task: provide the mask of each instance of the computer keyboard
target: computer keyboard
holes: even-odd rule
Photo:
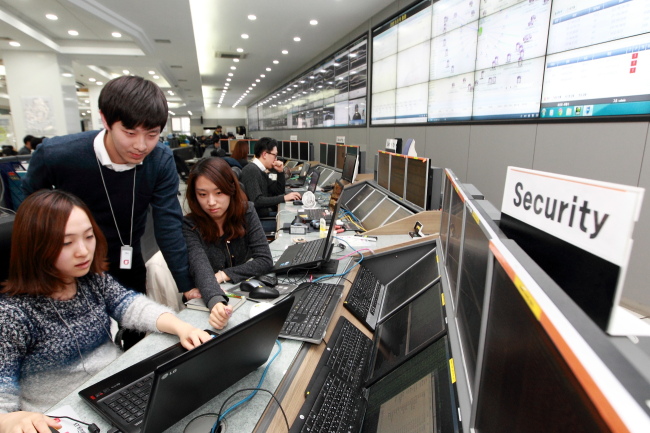
[[[322,239],[314,240],[302,244],[302,248],[297,252],[292,261],[291,264],[294,265],[302,263],[311,263],[317,259],[317,254],[327,239],[323,238]]]
[[[305,209],[298,212],[298,215],[303,216],[305,220],[315,220],[317,221],[324,217],[328,221],[331,217],[331,213],[329,209],[325,208],[320,208],[316,209]]]
[[[332,371],[328,369],[321,369],[314,383],[313,391],[309,391],[305,402],[291,428],[289,433],[311,433],[358,432],[365,411],[366,403],[359,389],[352,386],[339,377]]]
[[[300,291],[303,285],[299,286],[294,292],[296,295],[296,299],[280,333],[280,337],[305,341],[317,344],[321,342],[336,307],[337,302],[342,297],[343,285],[304,283],[310,286]]]
[[[144,414],[152,387],[152,376],[148,376],[127,387],[123,390],[102,402],[106,405],[128,423],[131,423],[141,418]]]
[[[377,306],[381,283],[369,269],[362,266],[359,271],[350,289],[344,305],[354,316],[363,321],[365,321],[369,313],[375,314]]]

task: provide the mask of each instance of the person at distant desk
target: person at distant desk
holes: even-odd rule
[[[260,275],[269,272],[273,265],[271,252],[261,224],[252,204],[246,198],[233,171],[226,161],[220,158],[208,158],[198,162],[190,172],[186,194],[190,212],[184,219],[183,231],[188,247],[190,272],[210,312],[210,324],[219,330],[225,325],[231,313],[227,298],[219,285],[228,281],[237,283],[247,278]]]
[[[170,309],[120,285],[106,271],[107,242],[87,206],[72,194],[59,190],[40,190],[27,198],[18,209],[13,228],[9,276],[0,292],[0,387],[0,431],[18,433],[49,432],[48,426],[61,427],[56,421],[39,413],[47,409],[116,359],[122,352],[112,341],[110,330],[110,317],[127,327],[152,332],[165,332],[179,336],[182,345],[189,350],[211,339],[209,334],[177,318]],[[38,245],[38,254],[33,252]]]
[[[242,168],[248,164],[248,156],[249,146],[248,142],[240,140],[236,142],[233,151],[231,155],[232,158],[239,162]]]
[[[214,147],[218,147],[219,142],[221,139],[225,139],[228,138],[227,135],[223,134],[221,125],[217,125],[217,126],[211,137],[212,143],[216,146]]]
[[[27,135],[23,138],[24,146],[18,152],[19,155],[27,155],[31,154],[32,150],[33,150],[31,141],[32,141],[35,137],[31,135]]]
[[[40,189],[53,187],[73,193],[88,205],[108,241],[108,257],[111,275],[121,284],[142,293],[146,293],[146,267],[142,256],[140,242],[145,230],[148,210],[151,206],[156,240],[179,289],[187,298],[200,297],[199,291],[194,289],[189,273],[186,244],[182,235],[183,214],[178,199],[179,178],[171,149],[159,142],[159,136],[167,121],[168,107],[164,93],[155,83],[138,76],[122,76],[108,82],[100,93],[98,103],[104,130],[85,132],[47,139],[34,152],[21,187],[27,196]],[[122,336],[125,348],[129,348],[145,335],[125,331]]]
[[[301,194],[294,192],[283,194],[285,187],[284,164],[277,159],[277,141],[268,137],[263,137],[256,144],[254,150],[254,159],[242,169],[240,178],[248,199],[254,203],[256,211],[260,217],[275,216],[277,212],[277,204],[301,199]],[[277,230],[275,222],[262,220],[263,228],[268,232]]]

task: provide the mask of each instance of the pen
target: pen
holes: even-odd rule
[[[225,293],[224,295],[231,298],[241,299],[243,297],[241,296],[229,293]]]

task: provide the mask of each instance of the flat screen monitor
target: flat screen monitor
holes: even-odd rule
[[[424,210],[428,209],[428,199],[430,195],[429,174],[429,167],[430,163],[429,159],[421,158],[407,157],[406,178],[405,200]]]
[[[327,165],[331,167],[335,167],[336,150],[336,146],[332,144],[328,144],[327,161]]]
[[[287,158],[291,158],[291,143],[288,141],[283,141],[282,144],[283,151],[282,152],[283,157]]]
[[[388,198],[386,197],[373,211],[362,220],[363,227],[367,230],[371,230],[375,228],[381,227],[388,219],[399,207],[398,205]]]
[[[489,256],[489,240],[491,236],[488,230],[485,226],[487,223],[484,218],[478,216],[474,219],[472,207],[469,203],[465,209],[465,226],[462,249],[462,256],[458,288],[458,296],[456,314],[456,319],[462,350],[462,354],[468,381],[470,393],[470,398],[473,398],[474,382],[481,330],[481,324],[486,284],[486,279]]]
[[[366,184],[343,205],[350,211],[354,213],[355,209],[359,206],[359,204],[363,201],[373,192],[374,188]]]
[[[299,142],[295,141],[291,141],[290,144],[291,158],[296,159],[300,159],[299,152]]]
[[[371,194],[357,207],[353,213],[358,219],[363,220],[384,198],[386,196],[377,190],[373,190]]]
[[[388,190],[389,186],[390,166],[391,160],[391,154],[387,152],[379,151],[378,155],[377,176],[377,183],[382,187]]]
[[[393,213],[390,217],[385,223],[386,224],[394,222],[410,216],[414,214],[413,213],[403,207],[399,207],[397,211]]]
[[[318,186],[321,187],[325,185],[329,185],[333,183],[335,177],[333,176],[335,172],[331,169],[325,168],[321,173],[319,181]]]
[[[222,150],[223,150],[227,153],[229,153],[230,150],[229,145],[229,140],[227,139],[220,139],[220,146]]]
[[[341,179],[350,183],[354,181],[357,164],[357,156],[350,154],[344,155],[345,159],[342,172]]]
[[[343,145],[336,145],[336,168],[341,169],[343,169],[344,164],[345,156],[347,152],[347,146]]]
[[[347,152],[347,154],[352,154],[356,156],[358,156],[359,152],[359,146],[355,146],[351,145],[350,146],[346,146]]]
[[[319,162],[322,164],[327,164],[327,155],[328,145],[325,143],[320,143],[319,147],[320,149],[319,158]]]
[[[462,239],[464,227],[465,207],[463,197],[456,188],[452,188],[451,195],[450,218],[448,235],[447,250],[445,260],[445,267],[448,279],[450,291],[452,298],[454,304],[457,297],[457,281],[459,268],[461,257]]]
[[[303,141],[299,142],[299,159],[305,161],[310,161],[311,159],[309,153],[309,142],[308,142]]]
[[[590,433],[612,431],[605,422],[539,320],[534,315],[501,262],[492,256],[490,260],[492,266],[487,324],[485,332],[480,379],[478,385],[475,425],[475,430],[481,432],[517,432],[526,431],[555,432],[564,431]],[[503,408],[517,408],[514,412]]]
[[[439,232],[440,236],[439,256],[444,262],[447,249],[448,238],[449,220],[451,198],[451,190],[453,187],[450,178],[454,174],[447,168],[443,177],[443,191],[441,217],[441,224]]]
[[[276,142],[278,143],[277,149],[278,153],[278,157],[285,157],[283,150],[283,142],[281,141]]]
[[[249,155],[254,155],[255,151],[254,150],[257,143],[257,140],[249,140]],[[279,150],[281,146],[278,146],[278,150]]]
[[[372,371],[369,381],[373,382],[398,366],[414,354],[445,334],[445,317],[441,300],[441,291],[440,284],[436,283],[418,295],[414,299],[376,327],[372,358]]]
[[[389,183],[390,191],[398,196],[398,197],[403,198],[404,196],[404,191],[406,168],[406,158],[400,155],[395,154],[391,156],[390,176]]]

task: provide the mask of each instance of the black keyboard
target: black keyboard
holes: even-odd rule
[[[310,263],[322,258],[317,255],[326,241],[326,238],[321,238],[323,239],[314,240],[301,244],[301,248],[299,249],[291,262],[292,265],[295,265],[303,263]]]
[[[305,209],[298,212],[298,215],[306,216],[305,220],[315,220],[317,221],[324,217],[328,222],[331,218],[331,212],[326,208],[321,208],[317,209]]]
[[[336,305],[342,294],[343,289],[343,285],[325,284],[318,284],[304,283],[310,286],[301,292],[297,292],[304,286],[300,286],[295,291],[297,296],[293,306],[286,320],[280,333],[280,337],[311,342],[317,344],[321,342],[336,307]]]
[[[371,339],[344,317],[340,317],[334,330],[328,341],[327,346],[320,359],[315,371],[318,371],[322,368],[328,367],[344,380],[356,388],[360,388],[363,382],[367,377],[367,371],[369,367],[369,361],[372,349],[373,343]]]
[[[330,369],[326,368],[320,370],[317,375],[312,388],[308,392],[307,398],[293,424],[289,433],[307,432],[312,433],[325,432],[329,433],[334,432],[358,432],[365,412],[366,403],[359,389],[354,387],[346,382]]]
[[[369,314],[375,314],[378,302],[381,284],[374,274],[368,269],[362,266],[359,271],[352,285],[345,301],[344,306],[357,318],[365,322]]]
[[[103,403],[105,404],[114,412],[128,423],[132,423],[142,418],[144,414],[150,394],[152,385],[152,377],[148,376],[106,399]]]

